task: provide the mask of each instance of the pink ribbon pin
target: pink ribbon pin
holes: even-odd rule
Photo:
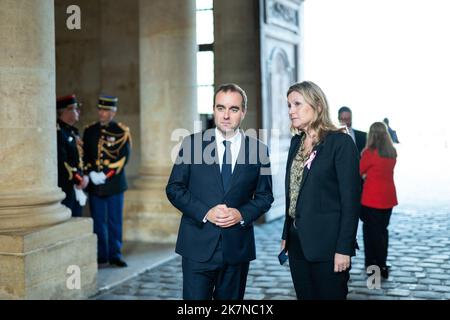
[[[309,159],[305,162],[305,166],[309,169],[310,169],[312,162],[314,159],[316,155],[317,151],[315,149],[315,151],[311,153]]]

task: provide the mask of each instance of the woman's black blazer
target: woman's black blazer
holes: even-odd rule
[[[361,185],[359,171],[359,160],[357,148],[350,136],[340,132],[331,132],[319,143],[314,148],[312,152],[316,151],[316,155],[309,169],[305,167],[301,183],[301,187],[296,206],[296,230],[300,238],[304,255],[308,261],[316,262],[333,260],[335,252],[346,255],[355,255],[356,237],[360,208]],[[286,215],[282,238],[287,240],[286,247],[289,251],[289,240],[287,236],[292,225],[292,218],[288,215],[289,201],[290,167],[300,145],[301,135],[296,135],[292,138],[287,163],[285,184],[286,196]]]

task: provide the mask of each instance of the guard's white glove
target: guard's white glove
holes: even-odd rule
[[[99,172],[91,171],[89,174],[90,179],[93,184],[96,185],[104,184],[106,180],[106,176],[103,172]]]
[[[78,189],[74,184],[75,195],[76,199],[82,207],[83,206],[86,204],[87,197],[85,193],[84,193],[82,189]]]

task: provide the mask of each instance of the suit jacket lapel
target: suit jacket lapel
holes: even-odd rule
[[[295,135],[292,140],[291,148],[290,148],[287,161],[285,185],[286,189],[284,190],[289,190],[290,182],[290,178],[291,166],[294,158],[297,153],[300,146],[301,136],[302,135]]]
[[[305,167],[303,171],[302,181],[301,182],[299,195],[298,199],[300,197],[300,193],[301,193],[304,186],[311,170],[312,169],[308,169],[305,165]],[[323,142],[318,143],[313,149],[311,153],[313,153],[315,150],[316,152],[316,157],[318,156],[323,146]],[[314,161],[311,164],[312,167]]]

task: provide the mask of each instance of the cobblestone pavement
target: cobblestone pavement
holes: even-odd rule
[[[367,277],[364,269],[364,257],[361,224],[358,233],[358,241],[361,248],[353,259],[348,299],[354,300],[365,299],[391,300],[406,299],[450,299],[450,209],[425,210],[410,210],[394,211],[389,228],[390,236],[388,262],[391,266],[389,279],[381,281],[381,289],[369,289],[367,285]],[[281,219],[256,227],[255,231],[257,247],[257,259],[251,262],[246,291],[244,299],[253,300],[271,299],[278,300],[291,300],[296,298],[287,264],[280,266],[277,257],[280,246],[280,238],[283,220]],[[117,299],[181,299],[182,287],[181,257],[177,257],[126,282],[93,298],[102,300]]]

